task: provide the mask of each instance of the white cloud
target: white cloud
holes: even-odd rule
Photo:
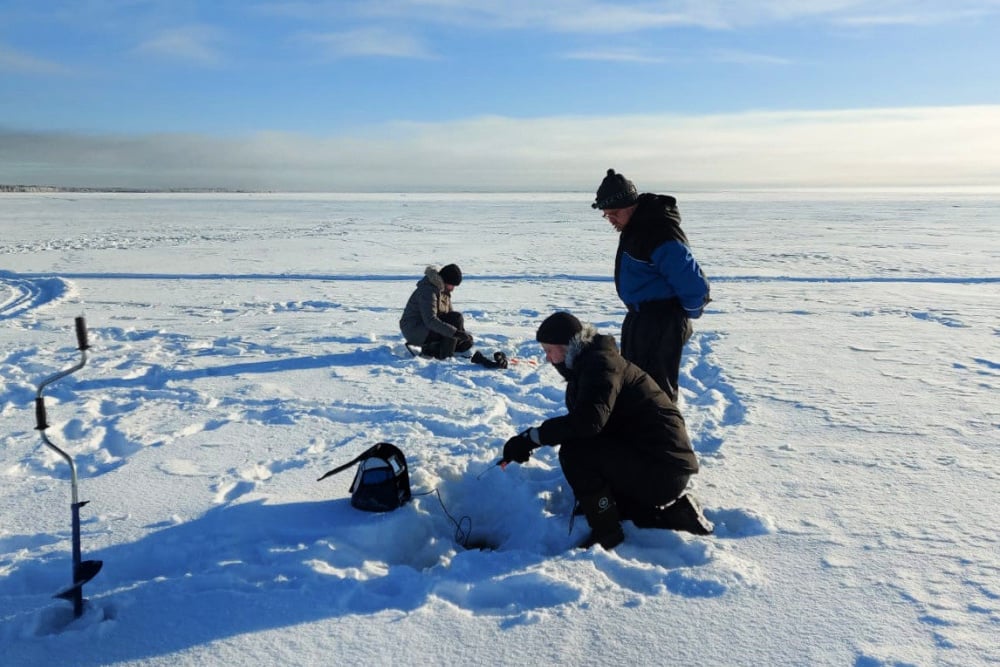
[[[528,25],[542,25],[556,32],[570,32],[604,34],[621,34],[668,27],[699,26],[710,28],[721,28],[726,26],[714,17],[701,12],[680,11],[647,3],[632,4],[588,3],[570,3],[578,6],[560,10],[550,5],[535,3],[533,7],[525,8],[520,27]]]
[[[728,49],[718,49],[700,53],[693,49],[681,54],[668,53],[661,49],[643,49],[631,47],[609,48],[604,47],[569,52],[562,55],[564,59],[605,62],[617,62],[641,64],[688,63],[698,60],[709,60],[722,63],[751,66],[781,66],[793,64],[793,60],[765,54]]]
[[[449,123],[394,123],[327,138],[278,133],[264,133],[232,139],[182,135],[119,137],[0,133],[0,183],[21,183],[134,187],[221,187],[284,190],[532,189],[539,190],[592,189],[596,177],[613,166],[644,188],[821,187],[878,186],[1000,186],[1000,105],[898,109],[747,113],[704,116],[654,115],[600,118],[557,117],[522,120],[502,117],[484,117]]]
[[[722,49],[711,52],[709,57],[713,60],[717,62],[755,66],[759,65],[768,66],[778,66],[791,65],[793,61],[785,58],[764,54],[737,50],[725,49]]]
[[[576,60],[614,62],[624,62],[644,64],[661,64],[667,62],[667,58],[657,56],[635,49],[622,49],[600,48],[601,49],[583,50],[566,53],[562,57],[567,59]]]
[[[751,2],[728,0],[674,0],[670,2],[643,0],[465,0],[342,0],[336,3],[300,0],[296,2],[257,4],[258,10],[310,20],[404,20],[414,26],[425,23],[440,23],[504,29],[534,29],[570,33],[619,34],[676,26],[697,26],[709,29],[727,30],[741,27],[798,21],[835,24],[865,24],[942,23],[1000,13],[1000,4],[995,0],[949,0],[947,10],[942,10],[940,0],[758,0]]]
[[[39,58],[16,50],[6,48],[0,45],[0,69],[13,74],[42,75],[67,75],[72,73],[72,69],[56,62]]]
[[[164,30],[140,43],[136,48],[136,52],[203,65],[214,66],[223,63],[223,57],[217,45],[220,40],[220,34],[216,29],[206,26],[194,25]]]
[[[304,38],[305,41],[319,45],[326,56],[336,58],[368,56],[427,59],[435,57],[418,38],[410,34],[379,27],[368,27],[348,31],[309,35]]]
[[[944,9],[936,7],[912,12],[903,11],[895,13],[874,9],[852,14],[838,18],[833,22],[844,25],[855,27],[905,26],[929,26],[955,22],[987,16],[990,12],[984,9],[970,9],[963,11],[957,11],[950,8]],[[993,13],[1000,11],[998,6]]]

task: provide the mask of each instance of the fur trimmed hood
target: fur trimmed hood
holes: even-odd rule
[[[440,290],[444,290],[444,282],[439,273],[439,267],[432,265],[428,265],[425,269],[425,274],[424,278],[433,286]]]
[[[452,312],[452,302],[450,293],[445,290],[445,284],[436,266],[427,266],[423,277],[418,280],[415,289],[407,301],[399,322],[400,330],[407,342],[414,345],[422,345],[432,331],[443,337],[453,337],[456,332],[456,327],[442,320],[441,315]]]
[[[583,322],[581,331],[574,335],[570,340],[567,346],[565,364],[567,368],[572,369],[574,361],[583,350],[591,345],[596,337],[600,334],[592,324]]]

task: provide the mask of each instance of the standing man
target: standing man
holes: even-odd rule
[[[638,194],[635,184],[610,168],[598,189],[592,207],[601,210],[603,215],[620,234],[615,262],[614,279],[617,292],[628,311],[622,326],[621,355],[647,372],[675,403],[678,398],[679,371],[683,346],[692,335],[691,319],[699,318],[710,299],[709,282],[692,254],[685,234],[680,227],[681,219],[674,196],[646,193]]]
[[[456,264],[449,264],[439,269],[434,266],[426,267],[424,277],[417,282],[416,288],[409,298],[399,323],[401,332],[408,345],[421,345],[421,354],[440,359],[448,358],[456,352],[465,352],[473,346],[473,338],[465,331],[463,313],[452,310],[452,293],[462,280],[462,272]]]

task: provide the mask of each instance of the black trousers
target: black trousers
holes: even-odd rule
[[[627,313],[622,326],[621,341],[621,356],[645,370],[676,404],[679,388],[679,371],[683,349],[693,332],[693,327],[679,303],[672,301],[664,304],[659,304]]]
[[[648,454],[625,443],[598,436],[599,437],[567,441],[560,446],[559,459],[563,472],[576,497],[581,498],[609,487],[619,505],[635,507],[651,507],[665,504],[674,500],[682,494],[688,483],[690,474],[679,473],[667,463],[657,460]]]
[[[458,352],[464,352],[470,349],[474,342],[472,336],[465,332],[464,325],[464,318],[461,312],[455,311],[450,312],[439,315],[439,319],[455,327],[457,331],[455,336],[456,340],[455,350]],[[437,332],[431,331],[422,345],[432,344],[442,340],[443,336]]]

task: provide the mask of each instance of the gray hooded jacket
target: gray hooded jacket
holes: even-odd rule
[[[435,266],[428,266],[422,279],[418,282],[415,290],[409,298],[399,323],[401,332],[408,344],[415,345],[422,345],[431,331],[435,332],[444,337],[454,337],[457,331],[455,327],[441,320],[438,316],[452,311],[451,296],[444,291],[444,283]]]

